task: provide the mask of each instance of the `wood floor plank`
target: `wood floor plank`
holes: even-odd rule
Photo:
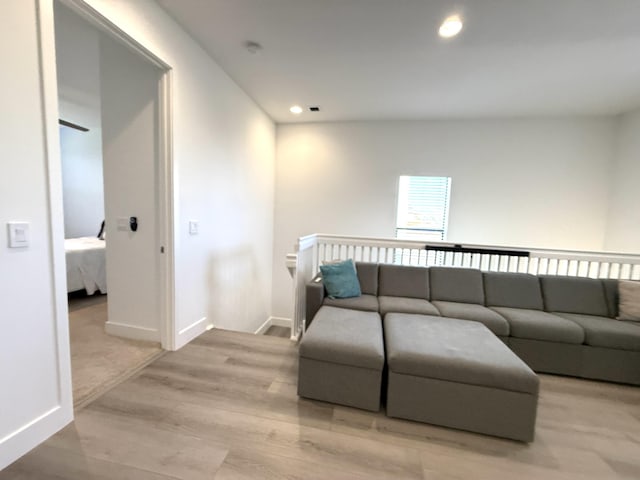
[[[161,422],[170,415],[173,410],[180,404],[175,400],[170,400],[150,394],[145,397],[129,387],[135,383],[125,383],[119,388],[113,389],[91,403],[86,409],[90,411],[102,412],[107,414],[118,415],[124,419],[129,419],[137,421],[150,422],[156,424]]]
[[[127,466],[117,463],[93,458],[85,455],[56,448],[46,444],[37,448],[25,458],[15,463],[0,473],[0,478],[10,478],[14,480],[111,480],[115,479],[122,480],[174,480],[178,478]]]
[[[267,438],[270,451],[283,457],[300,459],[319,464],[330,464],[343,470],[371,478],[389,478],[418,479],[422,478],[422,467],[420,454],[418,450],[391,445],[380,441],[363,438],[354,441],[353,437],[321,428],[285,424],[271,431]]]
[[[213,329],[179,351],[168,353],[78,412],[74,423],[0,473],[0,480],[118,479],[155,480],[182,479],[380,479],[393,478],[449,480],[470,479],[548,479],[553,480],[640,479],[640,388],[541,374],[541,389],[535,442],[529,444],[386,417],[384,410],[374,413],[297,397],[297,345],[288,339],[223,331]]]
[[[265,333],[265,335],[276,336],[276,337],[285,338],[290,338],[291,334],[291,329],[287,327],[277,326],[271,326]]]
[[[270,383],[262,385],[251,382],[243,383],[242,379],[232,378],[227,378],[225,382],[220,382],[213,378],[199,379],[167,371],[163,372],[149,368],[131,381],[135,389],[151,392],[160,398],[175,400],[182,402],[196,401],[201,402],[214,402],[217,407],[225,410],[287,421],[291,422],[311,425],[330,421],[333,413],[333,405],[322,402],[316,402],[299,398],[295,395],[269,392]]]
[[[330,464],[319,464],[311,463],[305,460],[286,458],[264,451],[249,452],[245,451],[231,451],[215,476],[215,480],[254,480],[258,479],[265,480],[325,480],[329,479],[352,480],[370,480],[370,477],[359,475],[353,472],[341,470]]]
[[[546,465],[539,463],[522,461],[509,456],[491,455],[484,455],[452,447],[432,445],[424,450],[422,459],[425,470],[425,479],[434,472],[447,478],[463,479],[470,478],[481,480],[532,478],[539,479],[565,480],[574,479],[602,479],[615,478],[615,472],[605,463],[595,455],[575,450],[558,450],[552,453],[548,453],[553,461],[564,457],[567,462],[550,461]]]
[[[158,427],[151,422],[136,421],[116,415],[85,409],[76,418],[72,424],[50,439],[47,443],[52,446],[73,452],[82,452],[85,456],[95,459],[120,463],[125,466],[153,472],[186,480],[210,479],[223,461],[228,451],[223,446],[204,441],[197,437],[167,431]]]

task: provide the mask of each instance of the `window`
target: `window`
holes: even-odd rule
[[[400,176],[399,181],[398,206],[397,212],[396,235],[397,239],[416,240],[427,240],[442,241],[446,239],[451,181],[451,177],[405,176]]]

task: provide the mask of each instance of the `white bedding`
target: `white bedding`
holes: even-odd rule
[[[65,239],[65,245],[67,272],[67,288],[68,292],[85,289],[90,296],[98,290],[103,294],[107,293],[105,257],[105,241],[94,237],[82,237],[80,238]]]

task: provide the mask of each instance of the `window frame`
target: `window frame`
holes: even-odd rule
[[[452,176],[422,175],[404,175],[399,175],[396,185],[397,189],[395,212],[395,238],[401,240],[441,241],[447,242],[450,214],[450,203],[452,183]],[[414,178],[446,179],[446,198],[444,198],[443,229],[425,228],[419,228],[403,227],[399,226],[401,193],[401,185],[403,177]],[[408,232],[416,232],[416,238],[404,237],[400,237],[399,234],[401,231]],[[440,239],[426,238],[429,233],[440,233]],[[418,238],[419,232],[426,232],[425,238]]]

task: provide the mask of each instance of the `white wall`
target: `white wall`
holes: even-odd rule
[[[104,196],[101,147],[102,148],[101,131],[95,127],[90,127],[90,132],[83,132],[66,127],[60,127],[60,144],[62,165],[65,238],[73,238],[98,235],[101,223],[104,219]],[[79,122],[83,126],[88,124]]]
[[[285,254],[292,251],[297,237],[315,232],[388,237],[394,237],[398,175],[452,176],[448,240],[463,243],[482,243],[529,247],[602,250],[606,223],[609,165],[614,139],[614,121],[610,118],[578,119],[564,119],[331,123],[278,125],[274,257],[274,316],[291,316],[291,281],[284,265]]]
[[[47,153],[47,140],[44,135],[43,117],[35,1],[12,1],[3,3],[0,18],[0,56],[5,74],[0,76],[0,104],[2,108],[0,121],[0,308],[0,470],[71,420],[72,411],[64,266],[54,269],[54,261],[59,267],[64,263],[61,185],[58,168],[47,168],[47,156],[59,158],[54,148]],[[28,248],[8,249],[6,225],[8,221],[27,221],[31,227],[31,244]],[[52,29],[43,32],[43,44],[53,45]],[[52,203],[48,196],[48,179],[52,179]],[[51,12],[44,9],[41,14],[52,21]],[[55,97],[46,103],[55,110]],[[50,211],[57,212],[56,218],[50,223]],[[54,278],[62,288],[56,292]],[[57,126],[51,123],[54,133]]]
[[[617,122],[616,149],[613,161],[610,189],[610,199],[607,230],[604,246],[606,250],[627,253],[640,253],[640,198],[639,194],[640,186],[640,109],[618,117]]]
[[[172,67],[173,97],[173,151],[175,167],[175,255],[176,326],[179,346],[199,333],[210,323],[222,328],[249,331],[257,329],[270,315],[273,242],[273,214],[275,143],[275,128],[273,123],[200,47],[153,1],[117,2],[106,0],[89,0],[88,3]],[[193,236],[188,233],[188,220],[199,220],[201,234]]]
[[[99,39],[98,31],[61,4],[55,3],[56,40],[56,55],[60,118],[89,128],[89,132],[82,132],[66,127],[60,127],[60,138],[62,163],[65,239],[84,236],[96,236],[104,216],[104,200],[102,162],[102,141],[100,111],[100,90]]]

